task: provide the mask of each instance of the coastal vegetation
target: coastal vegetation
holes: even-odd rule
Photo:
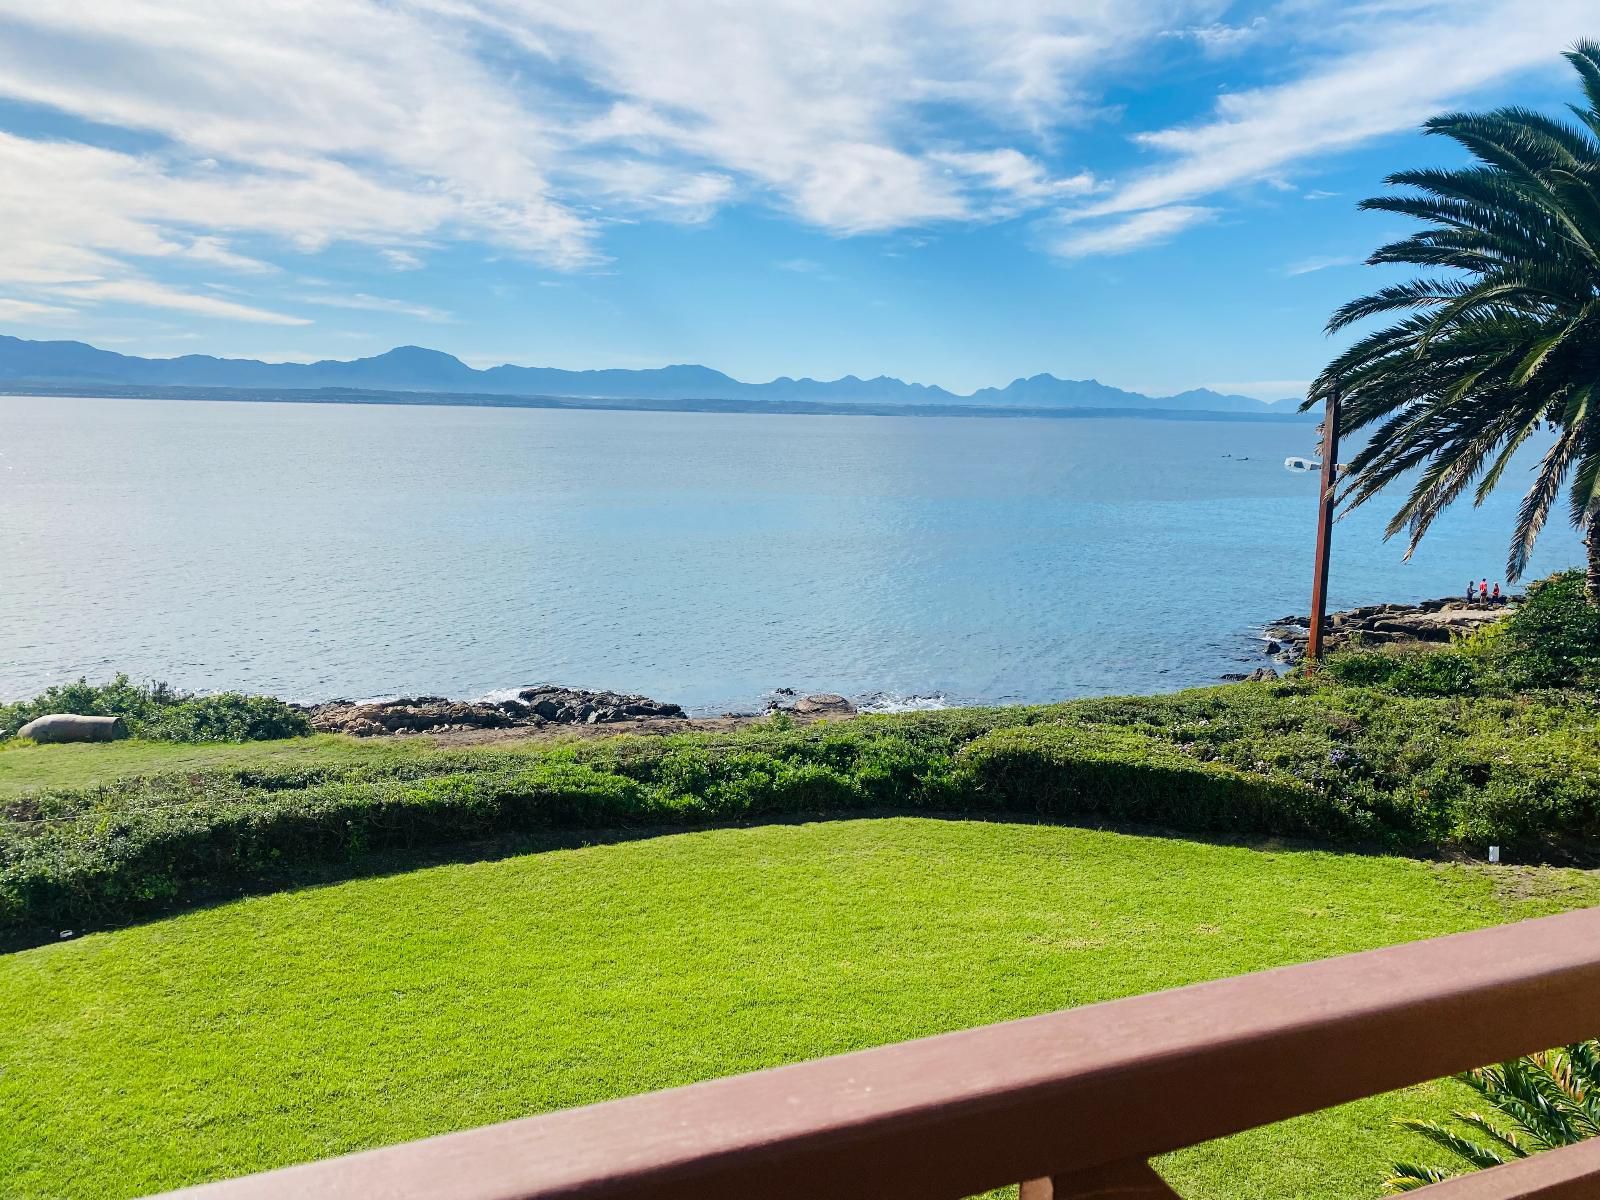
[[[705,829],[621,841],[598,833],[570,848],[442,863],[391,857],[379,875],[265,895],[0,956],[0,1152],[8,1197],[107,1200],[831,1053],[1527,917],[1600,901],[1594,877],[1571,869],[1478,866],[1288,848],[1269,850],[1036,823],[896,817]],[[1388,1164],[1407,1147],[1394,1122],[1405,1115],[1444,1120],[1473,1094],[1449,1080],[1256,1131],[1160,1163],[1185,1196],[1223,1200],[1287,1194],[1310,1200],[1376,1196]]]
[[[1593,1039],[1461,1074],[1458,1078],[1494,1110],[1493,1117],[1477,1111],[1452,1110],[1450,1123],[1414,1116],[1400,1123],[1472,1170],[1502,1165],[1540,1151],[1573,1144],[1600,1134],[1600,1044]],[[1461,1172],[1406,1160],[1395,1164],[1385,1189],[1392,1192],[1410,1192]]]
[[[1600,709],[1593,690],[1600,664],[1600,626],[1576,572],[1538,585],[1512,617],[1460,643],[1426,651],[1352,648],[1333,656],[1319,674],[1155,696],[1088,699],[1054,705],[881,715],[801,726],[781,717],[726,731],[438,748],[427,739],[313,737],[232,745],[163,747],[140,739],[102,747],[16,747],[0,754],[0,929],[11,943],[45,940],[63,929],[101,928],[199,902],[385,868],[390,854],[504,852],[569,839],[798,818],[897,813],[1007,816],[1246,838],[1287,837],[1413,854],[1482,853],[1492,844],[1525,861],[1583,859],[1600,829]]]
[[[1406,695],[1433,696],[1478,695],[1508,697],[1532,691],[1563,689],[1577,696],[1600,691],[1600,609],[1587,602],[1585,573],[1570,571],[1533,584],[1518,607],[1507,618],[1484,626],[1444,647],[1418,646],[1363,649],[1357,644],[1329,657],[1323,667],[1332,678],[1349,685],[1380,687]]]
[[[181,692],[161,682],[137,684],[121,673],[105,685],[90,684],[86,679],[51,687],[30,700],[0,705],[0,745],[34,718],[57,713],[121,717],[133,737],[156,741],[193,743],[265,740],[300,736],[311,732],[306,715],[291,705],[271,697],[230,692],[204,695]]]
[[[1555,433],[1516,520],[1507,566],[1507,578],[1518,580],[1555,500],[1567,485],[1569,516],[1588,546],[1587,595],[1600,605],[1600,367],[1595,356],[1600,327],[1600,42],[1580,41],[1566,56],[1580,77],[1584,103],[1571,106],[1577,125],[1519,107],[1436,116],[1423,129],[1459,143],[1475,160],[1470,166],[1399,171],[1385,181],[1407,191],[1364,200],[1363,209],[1421,220],[1426,228],[1374,251],[1368,262],[1416,266],[1445,273],[1389,286],[1340,307],[1327,325],[1331,333],[1381,314],[1410,313],[1403,321],[1363,336],[1323,370],[1309,391],[1305,408],[1339,399],[1345,428],[1372,430],[1363,449],[1352,459],[1343,498],[1350,506],[1366,503],[1391,484],[1402,483],[1410,492],[1388,526],[1389,537],[1405,530],[1413,550],[1440,513],[1471,488],[1479,504],[1500,481],[1516,452],[1544,427]]]

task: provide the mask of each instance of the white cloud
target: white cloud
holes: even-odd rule
[[[424,265],[424,261],[417,255],[409,251],[392,248],[384,248],[379,250],[379,254],[392,269],[399,271],[407,271],[421,269]]]
[[[993,191],[997,196],[993,207],[998,212],[1015,211],[1067,197],[1082,196],[1094,191],[1097,185],[1093,172],[1082,171],[1066,177],[1052,178],[1043,163],[1010,147],[987,152],[939,151],[928,156],[935,162],[964,177],[973,184]]]
[[[275,5],[249,0],[0,0],[0,95],[139,133],[153,148],[139,155],[33,142],[35,157],[73,158],[71,179],[58,174],[25,184],[21,203],[87,209],[93,225],[81,238],[56,221],[45,266],[11,264],[41,286],[62,276],[141,273],[131,256],[194,257],[246,274],[271,268],[228,247],[233,234],[311,254],[337,241],[369,242],[396,269],[412,269],[415,256],[395,242],[473,238],[564,271],[605,261],[599,242],[606,220],[632,216],[698,223],[735,198],[765,199],[834,234],[877,232],[940,221],[988,219],[1086,191],[1092,177],[1075,170],[1058,179],[1012,142],[1033,141],[1094,107],[1091,80],[1172,22],[1213,16],[1219,0],[1128,0],[1115,4],[998,0],[981,8],[956,0],[865,0],[844,5],[792,0],[709,7],[692,0],[407,0],[324,0],[319,4]],[[966,126],[978,145],[952,144],[951,129]]]
[[[569,168],[565,175],[595,201],[608,201],[619,211],[689,224],[700,223],[710,219],[735,193],[735,183],[729,176],[715,172],[686,170],[636,158],[617,158],[578,163]]]
[[[857,0],[849,4],[783,0],[735,6],[625,0],[477,0],[474,11],[540,52],[578,69],[613,98],[609,108],[585,128],[582,136],[641,154],[701,162],[765,190],[807,222],[844,234],[985,216],[989,184],[953,173],[932,158],[936,151],[981,154],[980,148],[928,144],[933,135],[972,125],[989,150],[1051,130],[1094,105],[1090,81],[1173,20],[1215,10],[1215,0],[1124,0],[1120,3],[1040,3],[1036,0],[996,0],[981,6],[954,0]],[[943,116],[929,121],[922,110],[939,105]]]
[[[159,275],[167,306],[239,320],[294,320],[261,305],[191,294],[182,273],[202,265],[268,281],[285,254],[314,254],[336,243],[363,244],[396,271],[424,266],[414,249],[468,239],[560,272],[604,265],[606,228],[614,221],[706,222],[731,202],[764,202],[832,235],[868,234],[1044,213],[1058,254],[1117,253],[1166,239],[1210,217],[1220,195],[1242,186],[1290,187],[1301,164],[1401,129],[1520,70],[1559,67],[1554,55],[1592,17],[1594,0],[1283,0],[1268,18],[1228,24],[1225,0],[781,0],[709,5],[697,0],[326,0],[313,4],[265,4],[253,0],[0,0],[0,95],[129,132],[140,152],[0,133],[0,282],[42,305],[89,284],[129,288]],[[1098,178],[1071,157],[1070,128],[1102,115],[1107,80],[1130,64],[1146,72],[1150,48],[1164,37],[1217,56],[1270,36],[1284,48],[1271,85],[1225,93],[1206,116],[1137,136],[1152,165],[1116,181]]]
[[[453,314],[432,306],[395,299],[364,294],[310,293],[300,298],[305,302],[325,306],[353,310],[382,312],[411,317],[431,322],[446,323],[454,320]]]
[[[1324,255],[1322,256],[1312,256],[1287,265],[1283,269],[1284,274],[1292,277],[1337,267],[1356,264],[1362,261],[1360,257],[1351,255]]]
[[[774,264],[778,269],[794,273],[805,274],[817,274],[824,270],[822,264],[806,258],[792,258],[779,261]]]
[[[224,239],[214,236],[201,236],[193,239],[187,247],[180,252],[186,258],[219,266],[241,273],[252,274],[274,273],[278,268],[269,263],[233,252]]]
[[[1213,218],[1216,210],[1200,206],[1171,206],[1141,212],[1110,222],[1086,227],[1068,226],[1067,231],[1049,239],[1048,246],[1053,253],[1066,258],[1125,253],[1165,242],[1184,230]]]
[[[77,310],[68,307],[12,298],[0,297],[0,319],[24,321],[36,320],[75,315]]]
[[[1165,32],[1164,36],[1191,40],[1198,44],[1208,55],[1218,56],[1235,52],[1243,48],[1266,32],[1268,25],[1266,18],[1258,16],[1248,23],[1241,25],[1231,25],[1221,22],[1214,22]]]
[[[214,296],[186,292],[154,281],[141,279],[124,279],[66,285],[59,290],[60,294],[86,302],[109,301],[174,310],[203,316],[278,325],[304,326],[313,323],[308,319],[245,305]]]
[[[1145,147],[1166,154],[1168,162],[1124,183],[1091,210],[1099,214],[1125,213],[1184,203],[1224,190],[1277,177],[1299,161],[1352,147],[1383,135],[1417,127],[1427,117],[1512,74],[1533,68],[1558,69],[1557,55],[1594,16],[1593,0],[1543,0],[1537,5],[1514,0],[1484,0],[1467,6],[1452,0],[1376,1],[1366,5],[1317,4],[1301,16],[1316,36],[1320,54],[1298,76],[1285,83],[1223,95],[1209,120],[1144,133],[1138,139]]]

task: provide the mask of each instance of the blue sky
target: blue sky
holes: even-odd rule
[[[0,331],[159,356],[198,352],[275,359],[351,358],[409,342],[445,349],[480,367],[504,361],[575,368],[701,362],[743,378],[888,374],[965,391],[1042,371],[1160,394],[1203,385],[1270,398],[1294,394],[1332,351],[1320,328],[1333,306],[1379,280],[1359,259],[1398,231],[1397,219],[1354,211],[1390,170],[1453,158],[1415,128],[1438,110],[1517,102],[1555,111],[1577,91],[1559,50],[1600,28],[1595,0],[1061,0],[330,0],[293,5],[228,0],[0,0]]]

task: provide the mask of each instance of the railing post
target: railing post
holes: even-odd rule
[[[1019,1188],[1019,1200],[1182,1200],[1179,1196],[1146,1161],[1125,1161],[1093,1169],[1024,1182]]]

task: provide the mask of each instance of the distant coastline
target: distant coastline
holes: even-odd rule
[[[166,359],[120,354],[77,341],[33,341],[0,335],[0,394],[323,403],[353,403],[782,414],[1035,417],[1048,416],[1301,420],[1294,398],[1272,402],[1201,388],[1154,397],[1087,379],[1071,380],[1044,373],[966,394],[886,376],[866,380],[852,375],[832,380],[783,377],[751,384],[697,363],[638,369],[607,368],[584,370],[506,364],[479,369],[439,350],[404,345],[365,359],[271,362],[193,354]]]
[[[929,417],[1033,418],[1124,418],[1152,420],[1297,424],[1318,420],[1317,413],[1283,412],[1248,412],[1150,407],[1060,407],[769,400],[511,395],[483,393],[344,388],[260,388],[173,386],[157,387],[87,383],[8,381],[0,386],[0,395],[38,398],[73,397],[276,403],[485,407],[532,409],[757,414]]]

